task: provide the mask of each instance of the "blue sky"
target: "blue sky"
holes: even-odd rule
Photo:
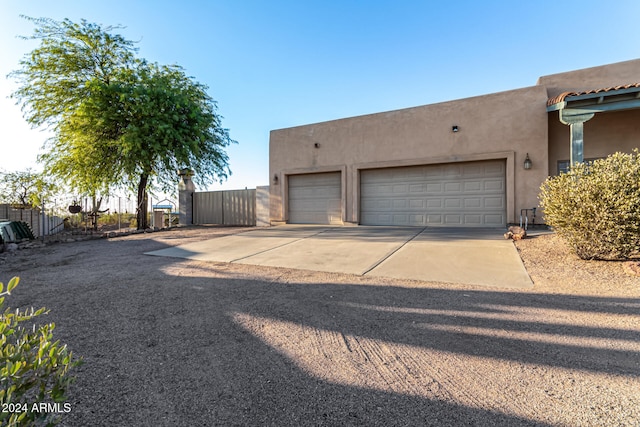
[[[180,65],[198,81],[207,85],[223,117],[223,124],[238,143],[228,150],[232,175],[224,184],[212,184],[210,190],[245,188],[268,184],[268,143],[270,130],[451,100],[535,85],[538,76],[640,58],[640,4],[637,0],[619,1],[568,0],[514,1],[377,1],[183,0],[179,1],[121,0],[94,2],[79,0],[1,0],[0,13],[0,170],[40,169],[35,159],[48,134],[28,128],[19,109],[7,96],[17,87],[4,76],[19,67],[19,60],[37,45],[15,37],[32,33],[33,25],[18,15],[89,21],[106,25],[122,25],[121,35],[138,42],[139,55],[153,62]]]

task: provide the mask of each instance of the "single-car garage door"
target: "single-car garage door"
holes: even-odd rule
[[[502,226],[506,225],[505,168],[505,160],[496,160],[393,168],[362,170],[360,176],[360,223],[364,225],[408,225],[431,226]]]
[[[288,195],[289,213],[288,222],[295,224],[342,224],[341,193],[341,172],[332,172],[330,173],[323,173],[296,175],[289,175],[288,180]]]

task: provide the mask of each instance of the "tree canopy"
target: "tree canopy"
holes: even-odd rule
[[[47,18],[22,17],[36,25],[33,34],[22,39],[40,40],[40,46],[24,56],[20,63],[21,68],[9,74],[21,85],[11,96],[21,101],[25,118],[33,126],[47,125],[55,128],[65,120],[66,116],[78,108],[80,104],[89,94],[91,83],[98,81],[107,84],[115,79],[125,69],[133,66],[136,50],[132,42],[110,32],[120,27],[109,26],[105,27],[82,20],[79,24],[69,20],[57,21]]]
[[[7,203],[27,207],[37,207],[41,205],[43,200],[54,196],[57,190],[56,185],[44,176],[30,169],[23,171],[8,172],[0,171],[0,203]]]
[[[162,66],[136,57],[133,42],[109,33],[116,27],[103,27],[83,21],[79,24],[66,20],[59,22],[48,19],[27,18],[37,25],[32,39],[41,39],[41,45],[21,61],[22,68],[11,74],[22,84],[13,96],[21,102],[26,120],[34,126],[46,125],[52,128],[54,135],[46,145],[46,152],[40,159],[51,173],[68,183],[73,190],[89,195],[106,194],[114,187],[124,187],[138,190],[138,228],[147,228],[147,190],[156,187],[166,191],[175,187],[177,169],[188,167],[195,171],[197,183],[203,184],[226,178],[230,172],[225,148],[233,141],[222,126],[216,103],[207,93],[207,87],[190,78],[178,65]]]

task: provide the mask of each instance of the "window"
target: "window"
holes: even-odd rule
[[[560,160],[562,161],[558,161],[557,172],[558,175],[565,173],[567,173],[569,169],[569,165],[570,161],[568,160]]]
[[[569,172],[570,166],[570,160],[559,160],[557,163],[557,169],[558,175]],[[588,164],[598,159],[601,159],[605,157],[595,157],[597,158],[593,158],[585,159],[584,162]]]

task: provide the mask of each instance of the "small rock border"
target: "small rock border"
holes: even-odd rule
[[[134,234],[138,234],[151,233],[170,230],[178,227],[166,228],[158,228],[156,227],[143,230],[131,229],[116,231],[104,231],[100,232],[90,231],[85,232],[81,231],[63,232],[49,236],[45,236],[44,241],[41,237],[33,240],[22,240],[17,242],[5,243],[0,246],[0,252],[14,252],[18,250],[40,248],[50,244],[61,243],[73,243],[83,241],[107,238],[112,238],[126,236]]]

